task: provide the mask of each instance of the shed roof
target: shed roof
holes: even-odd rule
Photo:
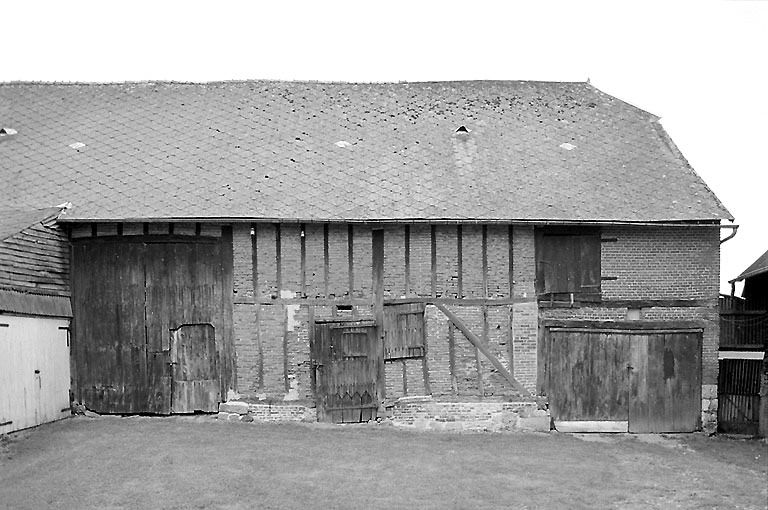
[[[24,210],[9,209],[9,210],[0,209],[0,242],[1,242],[13,236],[35,224],[44,222],[55,217],[60,213],[61,209],[56,206],[51,208]]]
[[[730,281],[733,282],[743,280],[750,277],[755,276],[766,273],[768,273],[768,251],[767,251],[762,255],[754,262],[744,271],[736,278]]]
[[[716,221],[732,217],[682,156],[654,116],[583,83],[508,81],[475,81],[419,83],[343,83],[248,81],[243,82],[80,84],[18,83],[0,84],[0,125],[18,132],[0,142],[0,179],[4,184],[6,208],[39,208],[72,201],[64,220],[213,219],[328,221],[619,221],[623,222]]]

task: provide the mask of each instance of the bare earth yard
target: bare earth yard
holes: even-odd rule
[[[0,438],[0,508],[13,508],[574,508],[766,508],[768,504],[768,447],[765,442],[691,435],[659,436],[535,434],[461,434],[410,432],[383,426],[284,425],[220,422],[209,416],[164,418],[134,417],[73,418]]]

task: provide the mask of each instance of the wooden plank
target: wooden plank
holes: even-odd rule
[[[515,379],[502,364],[490,351],[480,338],[468,329],[466,325],[452,312],[443,305],[439,303],[435,305],[464,335],[472,344],[476,346],[479,350],[491,363],[502,376],[519,392],[523,395],[530,395],[530,392]]]
[[[655,404],[655,398],[652,388],[649,388],[649,348],[650,342],[649,335],[632,335],[630,346],[630,392],[628,416],[629,424],[629,432],[636,433],[647,433],[653,431],[653,423],[651,415],[651,410]]]
[[[406,296],[411,294],[411,285],[410,262],[410,226],[405,224],[404,229],[404,266],[405,289]]]
[[[381,352],[383,358],[383,351],[384,331],[383,327],[384,321],[384,231],[380,229],[372,230],[372,289],[374,300],[373,313],[377,325],[376,336],[376,346],[377,352]],[[379,401],[383,401],[385,397],[385,384],[377,385],[378,393],[375,398]],[[384,366],[383,361],[378,366],[379,372],[376,378],[381,381],[385,381]]]
[[[431,287],[431,294],[433,298],[436,297],[437,263],[436,233],[436,226],[431,224],[430,229],[431,269],[431,279],[430,283]]]
[[[456,230],[457,238],[457,297],[461,299],[464,297],[463,290],[463,253],[462,230],[462,226],[457,224],[457,232]]]
[[[299,293],[301,297],[306,297],[307,293],[306,263],[307,265],[306,256],[306,225],[302,223],[300,226],[300,274]]]
[[[323,269],[324,298],[329,298],[330,272],[330,259],[329,236],[329,224],[325,223],[323,226],[323,258],[324,262]],[[334,306],[333,312],[335,316],[336,309]]]

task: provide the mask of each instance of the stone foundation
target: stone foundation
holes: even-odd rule
[[[539,409],[535,402],[437,402],[428,397],[406,397],[400,399],[387,409],[387,415],[394,425],[426,430],[470,431],[527,431],[550,432],[550,417],[548,411]]]
[[[250,403],[235,401],[221,403],[219,406],[218,419],[222,420],[252,422],[313,422],[317,421],[316,414],[316,409],[305,405],[297,404],[284,404]]]
[[[702,400],[701,411],[702,431],[709,433],[714,433],[717,429],[718,397],[718,389],[716,384],[706,384],[702,386]]]

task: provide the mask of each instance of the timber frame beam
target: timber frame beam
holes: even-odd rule
[[[464,324],[464,322],[444,305],[440,303],[435,303],[435,305],[464,335],[491,363],[502,376],[518,391],[523,395],[531,396],[531,394],[523,385],[518,382],[504,366],[493,354],[485,343]]]

